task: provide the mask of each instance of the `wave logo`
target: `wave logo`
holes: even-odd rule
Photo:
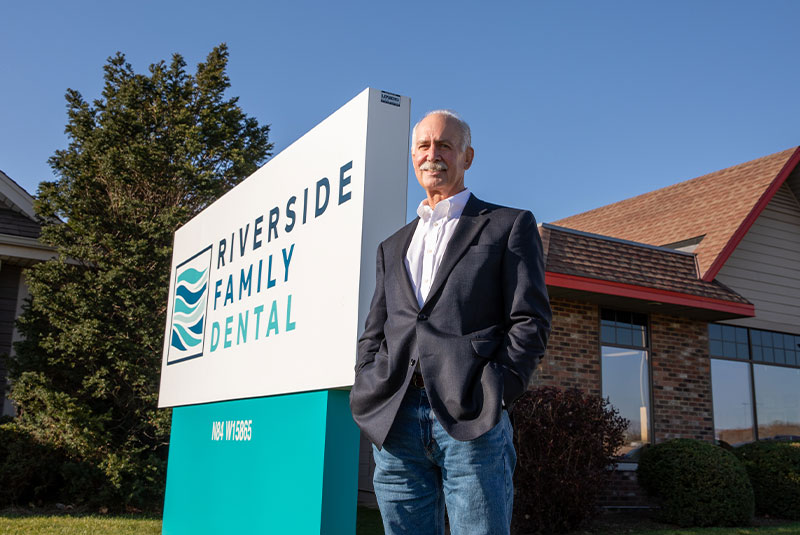
[[[211,256],[212,248],[209,246],[176,267],[175,292],[173,296],[173,306],[170,331],[170,343],[168,354],[167,365],[202,356],[204,348],[204,337],[208,296],[208,284],[211,267]]]

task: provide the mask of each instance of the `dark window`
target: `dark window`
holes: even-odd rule
[[[601,340],[603,344],[633,347],[647,347],[647,316],[643,314],[605,309],[601,311]]]
[[[712,384],[716,438],[730,442],[747,441],[750,436],[759,439],[781,436],[800,436],[800,336],[763,330],[709,323],[709,351],[712,358]],[[757,429],[750,431],[754,426],[753,418],[748,415],[754,406]],[[730,359],[746,361],[739,364]]]
[[[716,438],[733,445],[742,443],[751,442],[754,438],[753,413],[750,368],[750,363],[718,359],[711,359],[711,373],[715,432]]]
[[[709,348],[711,356],[745,360],[749,359],[748,336],[748,329],[729,325],[709,324]]]
[[[618,452],[620,456],[635,460],[640,447],[652,440],[650,429],[650,376],[647,327],[647,316],[643,314],[611,310],[601,310],[602,372],[602,393],[619,412],[621,416],[631,421],[626,431],[625,442]]]
[[[756,395],[756,408],[758,420],[758,433],[759,439],[771,438],[781,436],[800,436],[800,369],[792,369],[783,367],[760,364],[753,365]]]
[[[794,366],[800,365],[800,336],[753,329],[751,329],[752,350],[753,354],[752,357],[754,361],[767,363],[784,364]]]

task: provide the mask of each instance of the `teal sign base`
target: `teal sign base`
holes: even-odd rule
[[[350,414],[347,391],[329,390],[173,408],[162,533],[166,535],[239,534],[355,534],[359,434]]]

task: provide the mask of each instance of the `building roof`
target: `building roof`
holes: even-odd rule
[[[41,233],[41,225],[24,214],[0,204],[0,234],[6,234],[16,236],[22,236],[32,238],[38,238]]]
[[[751,161],[563,219],[555,222],[559,226],[660,246],[699,241],[695,250],[701,279],[711,282],[752,224],[778,189],[800,163],[800,146]]]
[[[34,210],[34,198],[0,169],[0,264],[8,263],[26,266],[41,261],[47,260],[55,255],[55,249],[39,242],[39,237],[41,233],[41,226]]]
[[[37,217],[33,206],[34,198],[23,188],[0,169],[0,205],[25,215],[31,220],[36,221]]]
[[[644,301],[660,312],[684,314],[693,310],[705,313],[689,315],[718,318],[750,316],[754,315],[753,305],[743,297],[716,281],[704,281],[699,277],[695,256],[690,253],[583,232],[544,223],[539,228],[545,252],[547,285],[551,288],[551,295],[590,294],[609,296],[630,300]]]

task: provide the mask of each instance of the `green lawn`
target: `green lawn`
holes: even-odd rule
[[[134,516],[62,515],[37,516],[15,512],[1,512],[0,517],[0,535],[156,535],[161,533],[161,520]],[[800,535],[800,522],[788,523],[745,528],[697,528],[687,529],[669,528],[646,521],[625,521],[617,522],[599,521],[595,527],[579,531],[572,535],[614,535],[618,534],[631,535]],[[357,523],[357,535],[384,535],[379,514],[376,510],[359,507]]]
[[[593,532],[600,534],[624,533],[626,535],[768,535],[776,534],[787,535],[800,535],[800,523],[795,523],[790,525],[780,526],[741,528],[692,528],[682,529],[680,528],[638,531]]]
[[[109,516],[97,516],[93,515],[81,516],[35,516],[3,515],[0,518],[0,532],[4,535],[96,535],[104,534],[123,535],[159,535],[161,531],[161,519],[155,519]]]

